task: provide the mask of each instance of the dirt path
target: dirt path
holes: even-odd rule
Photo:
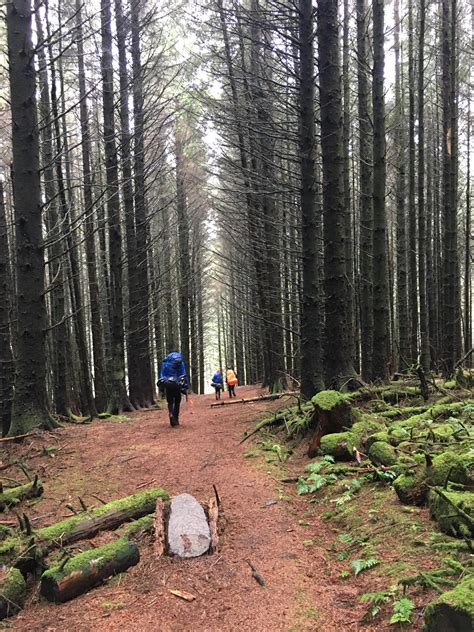
[[[63,450],[57,457],[42,460],[46,492],[45,500],[34,508],[31,515],[54,514],[36,524],[47,524],[66,515],[65,503],[77,503],[77,496],[96,505],[93,494],[107,501],[148,486],[161,485],[172,495],[186,491],[203,500],[211,496],[213,483],[218,487],[228,521],[218,554],[188,561],[153,558],[151,541],[141,544],[141,563],[127,573],[103,586],[64,605],[55,606],[36,599],[12,621],[12,629],[34,631],[138,630],[153,631],[244,631],[357,630],[356,589],[331,577],[325,558],[324,538],[318,536],[328,527],[311,516],[311,529],[298,523],[298,499],[279,499],[277,482],[262,463],[244,457],[245,446],[237,445],[243,431],[255,418],[262,407],[234,406],[209,409],[213,396],[192,397],[192,404],[184,404],[180,428],[173,429],[168,425],[166,411],[135,413],[129,422],[97,421],[87,427],[68,427],[59,434]],[[193,603],[187,603],[170,594],[168,588],[192,592],[197,597]],[[246,560],[250,560],[265,579],[267,587],[262,589],[252,576]],[[317,546],[307,547],[303,543],[308,536],[317,540]],[[254,394],[257,389],[245,388],[238,393]],[[268,500],[279,501],[267,505]]]

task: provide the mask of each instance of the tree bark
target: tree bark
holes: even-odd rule
[[[386,206],[385,202],[386,190],[386,151],[385,128],[384,75],[384,7],[383,0],[373,0],[374,59],[373,72],[373,86],[372,97],[374,137],[373,142],[373,215],[374,219],[373,242],[373,298],[374,322],[372,372],[373,378],[379,380],[387,380],[389,373],[389,321],[390,317],[388,287],[387,229]]]
[[[24,434],[36,426],[50,427],[46,390],[46,373],[45,337],[46,313],[44,291],[44,256],[42,235],[41,198],[39,167],[39,146],[36,104],[36,88],[31,18],[32,14],[31,0],[18,0],[7,4],[8,55],[9,59],[10,103],[12,119],[13,177],[15,217],[17,285],[17,320],[16,375],[12,417],[9,435]]]
[[[319,74],[321,125],[321,141],[323,165],[323,185],[325,304],[324,364],[326,388],[341,387],[355,375],[349,342],[347,303],[347,284],[345,254],[345,222],[343,173],[342,98],[340,77],[339,32],[336,0],[323,0],[318,3],[318,28]]]
[[[301,394],[309,400],[315,393],[324,388],[322,364],[322,305],[320,289],[320,269],[318,263],[318,245],[319,229],[318,206],[316,198],[315,167],[314,64],[314,22],[313,5],[311,0],[299,0],[299,11],[300,78],[299,87],[299,142],[301,177],[300,200],[302,219],[302,270],[303,277],[301,323]]]
[[[368,23],[368,9],[366,0],[357,0],[357,57],[359,140],[359,192],[360,234],[360,318],[361,340],[361,373],[364,380],[368,381],[372,380],[373,322],[373,293],[372,289],[373,269],[373,242],[372,237],[373,225],[372,168],[373,159],[371,137],[371,119],[369,103],[369,84],[367,75],[368,55],[368,43],[367,39]]]
[[[108,213],[110,273],[111,337],[111,370],[108,409],[109,414],[132,409],[126,390],[125,380],[124,333],[122,288],[123,284],[122,271],[122,237],[118,180],[118,165],[114,118],[114,99],[113,76],[111,19],[111,11],[110,0],[101,0],[101,21],[102,53],[101,60],[103,95],[104,148],[106,165],[106,194]]]

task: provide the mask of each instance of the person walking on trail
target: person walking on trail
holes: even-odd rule
[[[164,388],[168,406],[170,425],[174,427],[179,425],[179,416],[182,393],[186,394],[189,387],[189,382],[182,356],[180,352],[171,352],[166,356],[161,365],[160,378],[157,385]]]
[[[222,391],[224,386],[223,383],[223,377],[220,369],[217,369],[217,370],[212,379],[211,385],[215,390],[215,399],[220,401],[221,397],[221,389]]]
[[[227,367],[226,374],[226,380],[228,388],[229,396],[229,398],[234,397],[236,397],[235,388],[238,382],[238,380],[235,372],[231,367]]]

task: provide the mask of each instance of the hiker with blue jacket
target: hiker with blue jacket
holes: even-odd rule
[[[164,388],[168,405],[170,425],[174,427],[179,425],[179,416],[182,393],[186,393],[189,386],[189,382],[182,356],[180,352],[171,352],[166,356],[161,365],[160,378],[157,385]]]
[[[215,390],[215,398],[216,400],[220,400],[221,396],[221,391],[224,387],[223,382],[223,377],[220,369],[217,369],[217,370],[212,379],[211,385]]]

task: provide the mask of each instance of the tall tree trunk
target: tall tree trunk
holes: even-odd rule
[[[418,267],[418,276],[420,319],[420,363],[426,372],[430,369],[429,316],[428,309],[426,271],[426,254],[427,250],[426,235],[425,185],[425,158],[424,109],[424,63],[425,17],[425,0],[420,0],[419,14],[418,71]]]
[[[39,167],[39,146],[36,103],[36,89],[31,17],[32,9],[30,0],[17,0],[7,4],[7,23],[11,114],[12,120],[13,172],[16,248],[17,288],[17,322],[16,375],[12,417],[9,434],[13,436],[25,433],[37,426],[50,427],[46,389],[45,325],[46,317],[44,290],[44,255],[42,239],[41,198]]]
[[[65,417],[69,415],[70,398],[69,377],[71,372],[67,362],[67,341],[68,335],[66,318],[65,295],[65,258],[63,251],[61,225],[58,215],[58,200],[55,176],[55,167],[57,155],[53,147],[53,122],[55,117],[51,107],[50,88],[47,67],[43,29],[40,13],[37,6],[35,14],[37,35],[39,40],[38,55],[38,76],[40,87],[40,98],[39,107],[41,135],[41,157],[45,202],[47,210],[46,223],[48,230],[48,238],[51,243],[48,249],[49,260],[48,265],[50,273],[51,348],[52,382],[53,407],[56,413]]]
[[[314,103],[314,30],[313,5],[311,0],[300,0],[299,7],[300,78],[299,99],[299,141],[301,168],[301,179],[300,200],[302,216],[303,262],[303,294],[301,318],[301,393],[307,400],[324,387],[322,367],[322,306],[320,288],[320,270],[318,264],[318,209],[315,186],[315,126]]]
[[[418,351],[418,340],[419,318],[417,276],[417,219],[415,199],[416,195],[416,153],[415,130],[415,64],[414,37],[413,0],[409,0],[408,17],[409,21],[408,26],[408,45],[409,83],[408,87],[409,97],[409,196],[408,222],[409,226],[409,272],[408,283],[410,338],[410,364],[417,363]]]
[[[372,100],[374,133],[373,144],[373,215],[374,219],[373,232],[373,298],[374,320],[372,372],[374,379],[387,380],[389,371],[389,311],[387,240],[387,224],[385,199],[386,193],[386,151],[385,128],[384,75],[384,5],[383,0],[373,0],[373,8],[374,54]]]
[[[187,205],[185,176],[184,153],[184,144],[183,131],[177,126],[175,132],[176,178],[176,205],[178,220],[179,248],[178,258],[179,274],[179,311],[180,333],[180,349],[186,366],[189,371],[190,349],[189,317],[190,288],[191,278],[189,258],[189,223]]]
[[[145,124],[143,87],[144,77],[144,69],[141,58],[140,42],[141,32],[140,23],[142,0],[130,0],[132,43],[131,49],[133,80],[133,117],[134,131],[133,136],[134,202],[136,240],[136,264],[137,294],[134,309],[130,313],[136,326],[137,360],[139,379],[139,399],[143,405],[152,405],[154,398],[154,391],[152,377],[150,350],[150,308],[148,260],[147,254],[148,246],[146,185],[145,178]]]
[[[355,375],[349,344],[348,318],[346,301],[347,289],[345,254],[345,219],[343,169],[342,99],[340,75],[339,34],[338,21],[337,0],[321,0],[318,4],[318,34],[321,131],[321,141],[323,165],[323,200],[324,234],[325,309],[324,364],[326,386],[338,388],[345,384]]]
[[[447,376],[451,375],[457,358],[457,331],[458,309],[457,301],[458,293],[457,286],[458,282],[457,239],[456,176],[456,165],[457,157],[455,109],[453,84],[455,80],[453,73],[455,51],[452,47],[452,32],[455,15],[454,9],[456,5],[454,1],[450,4],[450,0],[442,0],[442,101],[443,123],[442,151],[443,157],[442,177],[443,199],[443,291],[442,336],[443,343],[442,356],[442,372]]]
[[[104,338],[100,307],[99,288],[96,261],[97,257],[95,242],[94,202],[93,195],[93,181],[91,167],[91,143],[84,57],[82,0],[76,0],[76,21],[79,95],[80,100],[79,107],[81,134],[83,196],[85,207],[85,241],[88,276],[88,293],[90,304],[90,314],[93,355],[95,403],[98,411],[105,411],[107,404],[107,393]]]
[[[399,368],[406,368],[411,356],[409,336],[408,301],[407,269],[408,265],[407,253],[406,208],[405,200],[406,196],[406,140],[404,104],[401,73],[400,46],[400,36],[401,26],[399,9],[401,0],[395,0],[394,7],[394,20],[395,24],[394,35],[395,65],[395,95],[396,127],[395,131],[396,159],[396,216],[397,226],[396,230],[397,246],[397,320]]]
[[[110,0],[101,0],[101,20],[102,54],[101,60],[103,95],[104,149],[106,165],[106,194],[108,214],[110,271],[111,337],[111,370],[108,412],[113,413],[132,409],[126,390],[125,380],[124,333],[122,283],[122,236],[120,216],[120,206],[118,182],[118,165],[115,132],[114,115],[114,99],[111,20],[111,11]]]
[[[11,302],[10,298],[12,291],[10,260],[10,250],[8,240],[7,225],[3,183],[0,179],[0,420],[2,436],[7,435],[10,427],[13,392],[14,373],[11,340],[10,316]]]
[[[372,237],[373,225],[372,166],[371,119],[369,102],[369,85],[367,73],[368,59],[368,43],[367,39],[368,23],[368,9],[366,0],[357,0],[357,58],[359,138],[359,174],[360,250],[360,318],[361,340],[361,373],[364,380],[370,381],[372,377],[373,327],[373,294],[372,290],[373,268],[373,241]]]
[[[343,52],[342,65],[343,97],[343,131],[344,173],[343,177],[344,189],[345,233],[345,251],[347,286],[348,341],[351,356],[355,362],[356,351],[355,342],[356,338],[355,333],[354,273],[353,222],[351,199],[351,187],[350,180],[351,162],[350,153],[351,119],[350,76],[349,22],[350,17],[349,0],[344,0],[343,5]]]

